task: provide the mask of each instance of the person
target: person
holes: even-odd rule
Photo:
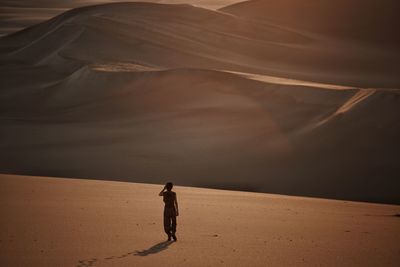
[[[169,182],[164,186],[164,187],[162,191],[159,193],[159,196],[163,196],[163,200],[165,204],[164,211],[164,229],[166,233],[168,236],[168,241],[171,241],[171,236],[175,242],[176,240],[177,242],[176,231],[176,217],[179,215],[177,198],[176,193],[172,191],[173,185],[173,183]]]

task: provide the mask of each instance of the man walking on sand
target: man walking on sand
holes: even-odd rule
[[[163,200],[165,204],[164,211],[164,229],[166,233],[168,236],[168,241],[171,241],[171,236],[175,242],[176,240],[177,242],[177,238],[175,234],[176,232],[176,217],[179,215],[177,198],[176,193],[172,191],[173,185],[171,182],[168,182],[163,189],[159,194],[159,196],[163,196]]]

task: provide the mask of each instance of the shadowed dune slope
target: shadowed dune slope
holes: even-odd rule
[[[381,72],[387,74],[376,78],[382,82],[390,80],[388,73],[393,73],[392,79],[396,76],[393,72],[397,72],[400,57],[398,51],[400,47],[400,39],[396,27],[398,19],[397,15],[400,10],[400,2],[395,0],[376,1],[372,0],[343,0],[335,1],[325,0],[319,1],[307,0],[303,1],[291,0],[276,1],[264,0],[251,0],[234,4],[220,9],[223,12],[263,23],[278,25],[288,30],[300,32],[308,36],[312,36],[314,43],[307,48],[315,47],[304,54],[305,58],[300,59],[295,55],[288,55],[294,63],[297,59],[306,64],[302,67],[312,71],[314,75],[323,71],[324,75],[320,79],[334,83],[361,85],[355,81],[366,80],[364,74],[369,73],[374,76]],[[334,73],[327,71],[332,69],[337,76],[332,80],[326,77]],[[396,83],[388,84],[384,87],[398,87]],[[344,78],[337,75],[342,72],[347,73]],[[308,79],[316,79],[309,76],[298,77]],[[322,69],[313,68],[314,63]],[[377,86],[371,84],[367,85],[364,82],[363,86]],[[348,73],[356,75],[351,79]]]
[[[324,0],[317,1],[313,0],[283,0],[279,1],[265,0],[252,0],[238,3],[219,9],[222,11],[240,16],[278,24],[289,28],[300,29],[321,34],[327,36],[333,36],[345,39],[367,42],[378,46],[383,45],[393,48],[400,46],[400,38],[397,33],[396,26],[398,22],[398,13],[400,10],[400,3],[396,0],[384,0],[380,1],[370,0],[338,0],[336,1]]]
[[[218,11],[213,11],[188,5],[169,5],[142,3],[119,3],[80,8],[69,11],[48,21],[0,39],[0,103],[1,137],[0,172],[121,180],[128,181],[162,183],[167,176],[184,185],[216,187],[268,192],[399,203],[398,159],[400,126],[400,93],[397,87],[399,78],[392,64],[399,62],[397,53],[334,38],[328,42],[326,38],[305,31],[257,21]]]
[[[3,136],[1,169],[5,172],[118,179],[135,181],[162,182],[165,176],[171,177],[180,184],[331,197],[379,201],[397,202],[398,168],[396,155],[399,145],[397,137],[399,133],[399,91],[379,90],[349,107],[352,99],[365,89],[333,90],[300,86],[279,85],[249,80],[233,74],[207,70],[185,69],[137,72],[107,72],[85,67],[54,86],[28,91],[14,92],[2,97],[2,130]]]

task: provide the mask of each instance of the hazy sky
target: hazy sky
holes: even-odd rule
[[[50,0],[5,0],[0,2],[0,36],[14,32],[48,19],[65,11],[71,8],[87,5],[110,2],[121,2],[117,0],[56,0],[58,1]],[[182,3],[186,3],[212,9],[217,9],[237,2],[241,2],[241,0],[139,0],[142,2],[173,3],[171,4]]]

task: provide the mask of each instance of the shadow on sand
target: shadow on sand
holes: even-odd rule
[[[134,255],[137,256],[147,256],[153,254],[155,254],[164,250],[168,248],[169,245],[173,243],[172,241],[163,241],[147,249],[139,251],[137,250]]]
[[[168,248],[169,245],[173,243],[173,241],[163,241],[147,249],[141,251],[137,250],[133,252],[128,252],[128,253],[117,256],[111,256],[103,258],[98,259],[98,258],[87,259],[83,260],[79,260],[77,265],[75,266],[78,267],[90,267],[97,263],[100,260],[106,260],[106,261],[110,260],[121,259],[132,255],[137,256],[146,256],[160,252]]]

